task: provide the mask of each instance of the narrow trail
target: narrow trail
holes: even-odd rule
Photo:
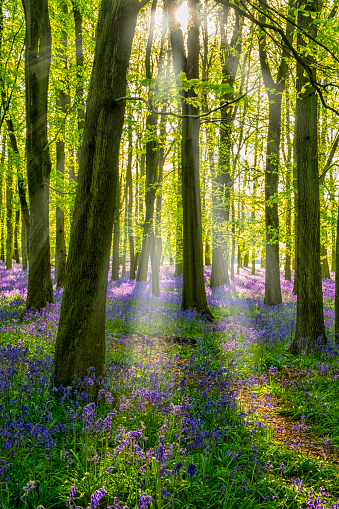
[[[270,378],[267,373],[254,376],[252,387],[248,387],[248,381],[244,384],[240,380],[237,388],[238,392],[237,401],[241,409],[247,413],[247,420],[258,417],[264,421],[267,428],[271,430],[272,434],[272,441],[279,443],[284,447],[305,458],[312,458],[332,464],[339,464],[339,453],[338,448],[329,444],[325,444],[326,433],[318,433],[309,428],[311,423],[307,423],[304,419],[297,421],[288,415],[284,415],[279,412],[288,410],[286,403],[278,396],[267,391],[271,390],[270,383]],[[275,376],[273,388],[287,379],[290,382],[305,375],[305,371],[297,369],[284,368]],[[308,377],[312,377],[311,373]]]

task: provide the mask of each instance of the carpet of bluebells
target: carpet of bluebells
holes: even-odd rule
[[[92,369],[83,380],[74,378],[72,387],[52,387],[51,367],[63,289],[55,288],[55,302],[40,312],[26,312],[27,273],[17,265],[8,272],[0,262],[0,507],[7,509],[21,508],[154,509],[166,508],[227,509],[274,508],[339,509],[339,467],[325,456],[322,460],[307,452],[308,442],[304,442],[302,454],[289,446],[298,441],[278,441],[270,428],[268,416],[258,412],[254,401],[261,399],[269,412],[273,398],[280,398],[282,415],[289,415],[295,422],[292,434],[304,433],[308,427],[313,439],[334,455],[339,443],[339,357],[333,338],[334,316],[334,280],[323,280],[324,307],[328,343],[324,346],[319,344],[311,356],[307,347],[297,356],[289,355],[288,348],[295,329],[296,299],[292,294],[293,282],[282,280],[283,304],[273,309],[263,306],[264,272],[260,268],[254,276],[245,268],[230,285],[212,291],[209,287],[210,268],[205,268],[206,290],[209,305],[216,320],[211,324],[193,313],[180,311],[182,278],[173,276],[173,267],[161,268],[160,297],[152,297],[150,283],[130,282],[127,277],[108,284],[106,333],[107,378],[96,380]],[[158,339],[170,336],[181,338],[159,359],[148,356]],[[285,380],[279,375],[286,368],[295,369],[300,375]],[[142,356],[136,355],[131,346],[137,336],[143,352]],[[93,402],[92,389],[95,383],[100,385],[98,400]],[[239,395],[245,391],[251,404],[242,404]]]

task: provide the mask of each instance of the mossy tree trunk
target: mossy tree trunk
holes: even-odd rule
[[[53,291],[50,268],[49,217],[49,187],[51,164],[47,134],[47,111],[49,72],[51,60],[51,30],[50,26],[47,0],[23,0],[26,25],[25,73],[26,95],[26,146],[27,170],[30,210],[29,266],[28,289],[26,305],[27,309],[41,309],[48,303],[53,302]]]
[[[119,181],[119,149],[124,119],[125,101],[114,101],[126,95],[126,76],[138,12],[145,3],[134,0],[102,0],[96,34],[96,44],[94,60],[88,96],[82,146],[79,155],[79,175],[70,240],[68,263],[53,365],[54,385],[69,384],[74,374],[83,377],[90,367],[94,367],[96,376],[105,376],[105,322],[107,283],[109,264],[109,256],[116,205],[115,194]]]

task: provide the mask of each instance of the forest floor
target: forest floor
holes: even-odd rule
[[[212,291],[209,287],[210,267],[205,268],[207,300],[216,319],[212,326],[194,313],[180,311],[181,278],[173,277],[173,267],[161,268],[161,297],[152,297],[149,283],[135,283],[124,277],[108,284],[106,333],[107,379],[103,381],[97,404],[91,399],[91,388],[96,375],[91,371],[84,380],[74,380],[75,396],[70,387],[51,390],[51,364],[63,289],[55,289],[55,302],[40,313],[27,313],[24,309],[28,277],[17,264],[10,272],[0,263],[0,497],[3,508],[93,508],[104,509],[180,508],[213,509],[287,508],[339,509],[339,353],[333,341],[334,302],[334,280],[323,280],[324,309],[328,343],[311,352],[306,347],[295,357],[288,350],[295,329],[296,302],[292,292],[293,282],[281,280],[284,303],[274,309],[263,306],[264,272],[261,268],[254,277],[246,268],[227,286]]]

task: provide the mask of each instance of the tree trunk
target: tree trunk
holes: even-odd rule
[[[127,230],[128,226],[128,183],[126,179],[126,185],[124,201],[124,214],[123,231],[123,235],[122,256],[122,276],[126,276],[126,262],[127,246],[128,234]]]
[[[208,237],[208,235],[207,233],[205,244],[205,264],[206,266],[210,266],[211,264],[211,254],[210,245]]]
[[[56,238],[55,261],[55,276],[57,283],[57,287],[63,287],[64,285],[66,269],[66,254],[65,231],[65,225],[64,212],[60,207],[56,207]],[[61,186],[61,191],[64,191],[65,158],[65,144],[63,136],[62,132],[56,143],[56,164],[57,174],[60,179]],[[61,87],[58,91],[58,98],[56,102],[57,108],[61,114],[61,118],[58,122],[63,122],[64,118],[67,113],[67,109],[70,102],[70,98]],[[67,69],[67,33],[64,29],[62,32],[62,46],[59,50],[60,67]],[[63,13],[67,19],[68,11],[67,4],[62,6]]]
[[[113,242],[112,265],[112,272],[111,279],[114,281],[119,281],[119,270],[120,266],[119,261],[119,253],[120,231],[120,221],[119,214],[117,214],[114,223]]]
[[[152,269],[152,295],[159,296],[160,294],[160,267],[162,252],[162,241],[160,229],[161,229],[162,194],[161,188],[163,176],[163,168],[165,161],[163,143],[159,148],[159,166],[158,177],[160,189],[156,197],[156,203],[155,226],[153,259],[151,259]],[[164,143],[166,136],[166,121],[162,121],[160,127],[160,140]],[[165,111],[164,107],[163,111]]]
[[[53,363],[54,385],[69,385],[74,374],[82,378],[90,367],[94,368],[96,376],[105,376],[105,322],[107,283],[112,230],[116,206],[115,195],[119,180],[119,150],[124,118],[125,102],[114,100],[126,96],[126,74],[129,62],[137,15],[142,3],[135,0],[102,0],[96,34],[96,47],[87,103],[87,112],[82,145],[79,157],[79,175],[70,240],[68,263]]]
[[[13,176],[11,164],[9,164],[7,171],[6,194],[6,270],[12,269],[13,245],[13,183]]]
[[[187,115],[198,115],[199,109],[188,102],[196,96],[192,88],[187,91],[182,91],[183,98],[182,103],[182,141],[181,145],[182,173],[183,221],[183,284],[181,309],[186,310],[191,308],[208,317],[212,316],[207,304],[203,268],[203,257],[201,211],[199,165],[199,134],[200,120],[193,118],[188,118]],[[187,56],[181,29],[176,22],[174,12],[176,4],[171,0],[167,4],[170,9],[171,42],[175,71],[177,75],[183,71],[188,79],[199,79],[199,24],[197,12],[198,0],[192,0],[189,4],[190,27],[187,38]]]
[[[321,275],[322,279],[327,278],[325,279],[330,279],[330,273],[327,255],[327,250],[326,248],[322,243],[320,247],[321,267]]]
[[[20,203],[22,217],[25,223],[25,229],[27,237],[26,242],[28,248],[30,229],[30,216],[29,209],[26,196],[26,190],[24,177],[22,172],[22,168],[21,159],[16,136],[13,123],[11,118],[7,112],[6,121],[10,144],[11,149],[15,156],[15,162],[17,170],[17,177],[18,191]]]
[[[180,162],[178,162],[178,180],[177,195],[177,199],[176,230],[176,240],[175,263],[175,276],[182,276],[183,274],[183,220],[182,195],[182,173],[181,169]]]
[[[289,93],[290,92],[286,91],[286,98],[285,102],[286,104],[285,113],[286,117],[285,122],[285,130],[287,149],[286,172],[286,191],[287,195],[286,212],[286,247],[285,268],[284,266],[285,274],[285,280],[291,280],[291,258],[292,236],[292,209],[291,186],[292,174],[293,170],[292,157],[292,144],[290,136],[290,106]]]
[[[297,241],[296,252],[298,277],[297,288],[297,317],[295,337],[291,347],[291,352],[297,352],[303,347],[302,339],[309,338],[309,348],[313,346],[318,339],[322,343],[326,342],[323,309],[323,302],[320,259],[320,216],[318,158],[317,97],[316,91],[310,83],[303,67],[297,62],[297,94],[295,117],[295,160],[297,172],[297,229],[296,233]],[[319,16],[319,5],[316,0],[309,2],[302,2],[300,7],[306,10],[298,10],[298,25],[302,27],[304,33],[310,31],[312,36],[316,38],[316,24],[309,25],[309,15]],[[304,36],[298,33],[297,45],[300,52],[304,50],[306,42]],[[314,79],[316,80],[315,68],[309,67]]]
[[[269,122],[267,140],[265,179],[265,207],[266,229],[266,260],[265,283],[265,294],[264,303],[269,306],[274,306],[280,304],[282,300],[280,280],[279,253],[279,222],[278,205],[275,199],[278,192],[278,187],[279,177],[278,173],[280,136],[281,130],[281,95],[268,93],[269,101]]]
[[[16,262],[16,263],[20,263],[19,250],[19,241],[18,236],[19,238],[20,220],[20,211],[18,208],[15,213],[15,217],[14,236],[14,258]]]
[[[1,153],[0,162],[0,258],[4,263],[5,259],[5,219],[4,208],[2,207],[3,197],[5,194],[6,177],[5,166],[6,139],[7,138],[3,134],[2,141]]]
[[[337,270],[335,274],[335,329],[335,338],[338,343],[339,337],[339,270]],[[339,209],[338,207],[337,217],[336,240],[336,266],[339,267]]]
[[[27,239],[26,224],[24,219],[21,214],[21,238],[22,258],[22,270],[27,270],[27,266],[28,250],[27,251],[28,246]]]
[[[47,0],[23,0],[26,25],[25,75],[26,91],[26,146],[27,168],[30,209],[29,269],[27,298],[26,305],[27,309],[41,309],[48,303],[53,302],[53,291],[50,268],[49,217],[49,186],[51,166],[47,133],[47,109],[49,72],[51,60],[51,33]]]
[[[269,116],[266,155],[265,180],[265,211],[266,233],[266,260],[265,283],[265,294],[264,303],[269,306],[279,305],[282,301],[280,278],[279,251],[279,223],[278,206],[276,196],[278,194],[279,172],[279,158],[281,134],[281,117],[282,93],[285,87],[285,81],[288,71],[288,54],[283,52],[280,58],[276,79],[273,79],[268,58],[266,44],[266,35],[259,37],[259,54],[263,80],[266,90],[269,102]],[[287,21],[285,35],[291,44],[293,36],[293,25]],[[261,16],[262,21],[267,21],[264,13]],[[289,0],[289,7],[294,6],[293,1]]]
[[[249,264],[249,253],[250,252],[246,251],[244,257],[244,261],[243,266],[247,268]]]
[[[127,221],[127,225],[129,244],[130,272],[129,280],[135,280],[135,266],[134,243],[134,239],[132,225],[133,196],[132,168],[132,134],[131,127],[129,127],[129,132],[128,139],[129,137],[128,148],[128,157],[126,177],[128,188],[128,198]]]
[[[82,36],[82,16],[78,1],[72,1],[75,32],[75,44],[76,56],[77,78],[76,90],[77,112],[77,121],[78,127],[77,131],[79,135],[77,154],[77,158],[79,161],[79,154],[85,121],[84,87],[83,88],[84,70],[83,39]],[[74,164],[73,162],[72,175],[69,176],[74,180],[78,180],[75,171]]]
[[[235,231],[235,214],[234,201],[233,199],[231,204],[232,218],[232,245],[231,264],[231,280],[234,280],[235,275],[234,274],[235,254],[236,250]]]
[[[213,224],[212,227],[212,258],[211,279],[210,284],[211,288],[223,286],[225,284],[230,284],[228,272],[228,229],[230,205],[230,197],[233,180],[231,174],[231,163],[232,133],[234,129],[234,108],[228,105],[221,109],[221,118],[223,119],[220,125],[219,154],[219,163],[214,175],[212,176],[213,180],[214,188],[212,195]],[[228,85],[232,88],[234,84],[240,59],[241,43],[241,25],[239,15],[235,14],[236,18],[232,38],[228,44],[226,29],[228,25],[228,20],[229,8],[223,6],[222,21],[220,25],[222,33],[220,53],[222,66],[223,84]],[[221,101],[224,103],[231,102],[234,98],[233,91],[223,94]]]

